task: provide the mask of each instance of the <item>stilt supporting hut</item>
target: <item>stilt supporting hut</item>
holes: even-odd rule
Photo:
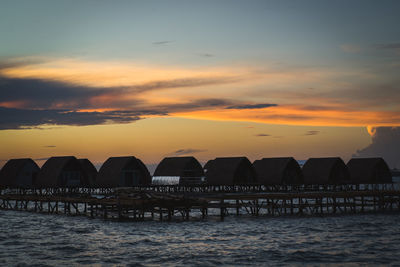
[[[97,170],[90,160],[86,159],[78,159],[78,160],[82,167],[88,178],[89,184],[92,187],[96,187],[96,182],[97,174],[98,174]]]
[[[211,185],[239,185],[252,184],[256,183],[256,175],[253,166],[249,160],[245,157],[227,157],[223,158],[217,158],[213,160],[208,161],[204,167],[207,183]]]
[[[133,156],[126,156],[124,157],[112,157],[108,158],[106,162],[101,167],[98,174],[96,183],[98,187],[112,188],[115,187],[128,187],[140,185],[149,185],[151,182],[151,177],[147,168],[143,162],[139,159]]]
[[[0,172],[0,187],[21,188],[29,188],[33,187],[36,178],[38,173],[39,173],[40,169],[36,163],[32,159],[28,158],[23,158],[21,159],[14,159],[8,160],[6,164],[3,167]]]
[[[384,159],[380,158],[353,158],[346,164],[349,170],[352,183],[357,184],[375,184],[392,183],[392,176],[389,168]]]
[[[303,184],[303,177],[301,169],[299,165],[295,159],[291,157],[280,157],[278,158],[264,158],[260,160],[256,160],[253,164],[255,170],[257,175],[257,179],[260,184],[267,185],[286,185]]]
[[[197,185],[205,183],[204,171],[201,165],[196,158],[192,157],[167,157],[162,160],[158,165],[154,173],[152,181],[152,185]]]
[[[329,158],[309,158],[302,168],[304,179],[305,184],[343,184],[350,183],[350,175],[348,169],[346,165],[341,158],[337,157],[333,157]]]
[[[87,176],[84,170],[78,160],[73,156],[63,156],[61,157],[52,157],[48,159],[42,167],[39,173],[37,178],[36,185],[43,188],[58,187],[89,187],[89,181]]]

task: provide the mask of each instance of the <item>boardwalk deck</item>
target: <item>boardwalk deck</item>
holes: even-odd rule
[[[0,191],[0,209],[83,216],[94,218],[125,220],[180,220],[203,219],[211,217],[217,217],[222,220],[228,215],[272,216],[293,215],[291,216],[342,214],[387,211],[400,211],[400,190],[392,184],[385,185],[317,186],[277,187],[271,188],[256,186],[210,187],[203,186],[197,187],[162,186],[106,189],[102,188],[50,189],[4,189]]]

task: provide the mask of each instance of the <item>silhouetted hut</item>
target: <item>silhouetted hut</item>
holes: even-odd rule
[[[152,184],[157,185],[189,185],[202,184],[205,182],[204,171],[200,163],[193,157],[167,157],[162,160],[158,165],[153,175]]]
[[[24,188],[28,188],[33,187],[36,178],[38,173],[39,173],[40,169],[36,163],[32,159],[28,158],[21,159],[12,159],[8,161],[3,167],[0,172],[0,187]]]
[[[379,183],[392,183],[392,176],[389,168],[385,161],[381,158],[353,158],[346,164],[349,170],[352,183],[356,184]]]
[[[280,158],[264,158],[260,160],[256,160],[253,164],[254,168],[256,172],[257,178],[258,183],[266,185],[282,185],[303,184],[303,177],[301,169],[298,163],[294,158],[290,157],[282,157]]]
[[[95,186],[96,179],[98,174],[97,170],[90,160],[86,159],[78,159],[78,160],[82,167],[88,178],[89,184],[91,187]]]
[[[89,186],[89,181],[87,176],[81,165],[77,159],[73,156],[64,156],[62,157],[52,157],[48,159],[42,167],[39,173],[37,178],[36,185],[39,187],[85,187]]]
[[[245,157],[227,157],[225,158],[217,158],[213,160],[208,161],[204,167],[205,174],[207,183],[211,185],[229,185],[252,184],[256,183],[256,175],[253,166],[249,160]]]
[[[350,175],[347,167],[341,158],[337,157],[332,157],[330,158],[309,158],[302,168],[304,180],[305,184],[344,184],[350,182]]]
[[[124,157],[111,157],[107,159],[101,167],[97,176],[96,183],[98,187],[128,187],[140,185],[149,185],[151,182],[151,177],[147,168],[143,162],[139,159],[133,156],[128,156]]]

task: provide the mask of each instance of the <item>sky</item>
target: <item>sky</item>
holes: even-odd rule
[[[299,160],[315,157],[340,156],[346,161],[353,157],[383,157],[392,168],[400,168],[400,28],[400,1],[310,1],[238,1],[234,0],[204,1],[99,1],[1,0],[0,6],[0,167],[10,158],[31,157],[41,166],[49,156],[75,155],[80,158],[89,158],[98,167],[110,156],[132,155],[141,159],[149,166],[153,166],[166,156],[195,156],[201,163],[220,156],[247,156],[251,161],[265,157],[292,156]]]

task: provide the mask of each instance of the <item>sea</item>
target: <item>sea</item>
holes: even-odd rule
[[[41,214],[26,212],[0,210],[0,266],[183,266],[367,266],[400,266],[400,213],[384,213],[330,216],[320,217],[269,217],[231,216],[222,221],[211,218],[204,221],[168,222],[151,221],[137,222],[123,222],[92,219],[85,217]]]

